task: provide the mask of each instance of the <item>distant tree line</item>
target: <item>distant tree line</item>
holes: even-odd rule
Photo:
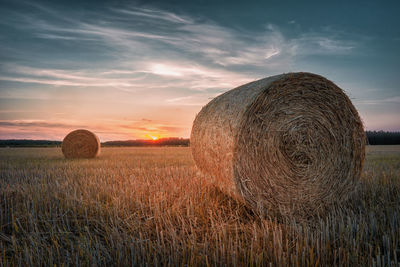
[[[161,138],[157,140],[149,140],[141,139],[122,141],[111,141],[103,142],[101,146],[189,146],[189,139],[172,137],[170,138]],[[36,140],[14,139],[12,140],[0,140],[0,147],[50,147],[61,146],[62,142],[60,141],[40,140]]]
[[[40,140],[35,140],[17,139],[14,139],[10,140],[0,140],[0,147],[49,147],[60,146],[62,142],[60,141]]]
[[[120,141],[110,141],[102,143],[102,146],[189,146],[189,139],[171,137],[173,138],[162,138],[155,140],[138,139],[134,140]]]
[[[399,145],[400,143],[400,132],[396,132],[376,131],[366,131],[369,146],[370,145]]]
[[[180,138],[172,137],[170,138],[161,138],[157,140],[149,140],[141,139],[122,141],[111,141],[103,142],[101,146],[189,146],[190,140],[186,138]],[[367,144],[372,145],[400,145],[400,132],[372,131],[366,131],[367,139]],[[61,146],[62,141],[36,140],[18,140],[0,140],[0,147],[48,147]]]

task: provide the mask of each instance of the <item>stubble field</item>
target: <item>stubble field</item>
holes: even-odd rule
[[[223,184],[199,173],[196,168],[188,148],[103,148],[101,156],[94,159],[65,160],[59,148],[0,148],[0,266],[16,265],[120,265],[241,266],[290,265],[305,266],[328,265],[355,265],[398,266],[400,262],[400,146],[367,147],[368,154],[358,190],[345,205],[338,207],[327,217],[318,219],[308,224],[258,217],[234,194],[228,184]]]

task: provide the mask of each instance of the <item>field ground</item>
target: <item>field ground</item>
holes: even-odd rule
[[[256,216],[238,199],[231,194],[225,185],[218,185],[212,178],[199,174],[190,155],[190,148],[104,148],[100,157],[95,159],[65,160],[59,148],[0,148],[0,266],[17,265],[148,265],[195,265],[240,266],[288,265],[311,266],[319,265],[384,266],[398,266],[400,262],[400,146],[368,147],[368,154],[358,191],[349,202],[333,211],[329,216],[307,225],[260,218]]]

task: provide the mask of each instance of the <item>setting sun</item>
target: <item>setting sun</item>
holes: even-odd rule
[[[150,138],[155,141],[156,140],[160,139],[158,138],[160,137],[156,136],[149,135]]]

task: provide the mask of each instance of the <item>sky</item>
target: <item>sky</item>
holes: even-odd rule
[[[189,137],[193,120],[202,107],[219,94],[251,81],[282,73],[302,71],[317,73],[334,82],[346,92],[359,112],[367,130],[400,131],[400,38],[399,1],[171,1],[40,1],[0,0],[0,139],[40,139],[61,140],[69,131],[80,128],[92,130],[104,141],[159,137]]]

